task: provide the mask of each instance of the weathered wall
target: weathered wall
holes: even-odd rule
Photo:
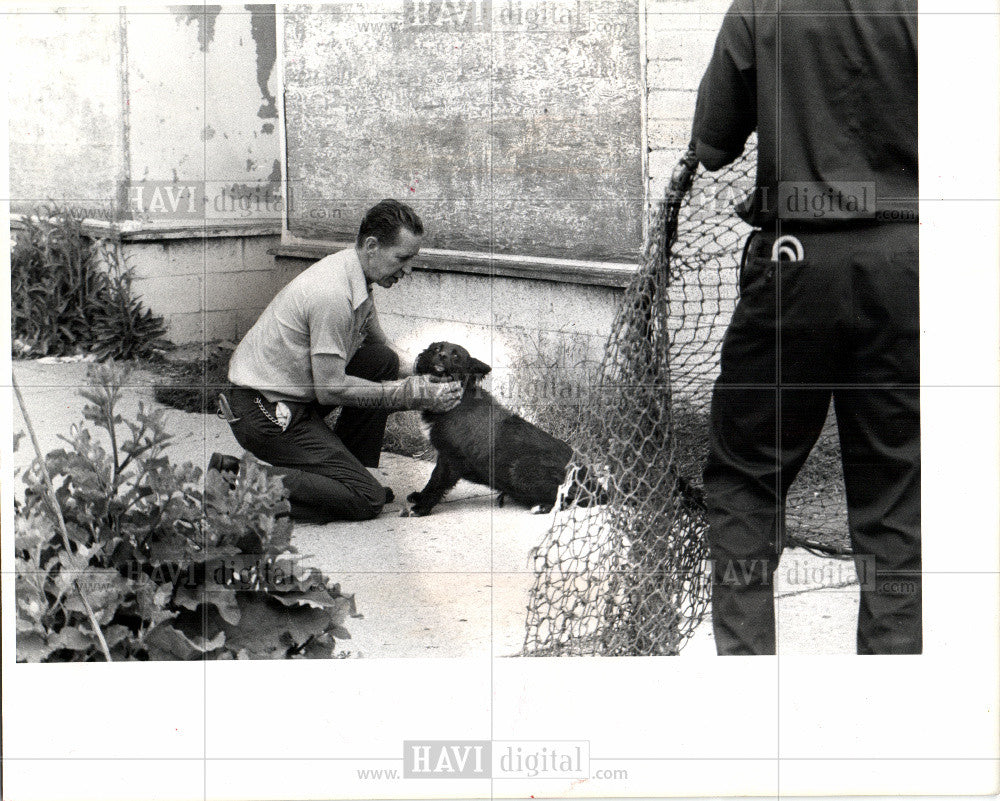
[[[430,247],[597,259],[632,259],[640,248],[642,198],[639,31],[638,0],[398,0],[373,6],[361,3],[285,7],[284,38],[288,168],[293,204],[288,227],[301,238],[336,240],[352,239],[364,210],[381,197],[406,198],[426,220]]]
[[[8,14],[9,78],[11,189],[15,201],[22,206],[38,199],[66,200],[95,218],[115,202],[123,218],[135,217],[157,223],[186,221],[197,225],[204,214],[182,217],[150,207],[148,190],[143,204],[128,183],[181,186],[193,181],[204,194],[209,219],[268,219],[280,223],[280,205],[263,203],[264,196],[281,194],[275,74],[276,44],[273,6],[147,6],[93,14],[44,6]],[[233,197],[261,199],[250,205],[230,202]]]
[[[127,137],[133,182],[204,182],[206,215],[210,220],[258,218],[280,221],[280,206],[265,203],[266,197],[279,197],[281,176],[277,124],[275,61],[276,42],[273,6],[147,6],[126,14],[127,78],[129,105]],[[239,200],[244,197],[253,200],[245,210]]]
[[[106,217],[128,173],[124,140],[124,109],[122,74],[122,21],[119,12],[82,13],[78,10],[51,11],[41,6],[30,13],[9,13],[5,19],[7,41],[12,49],[7,53],[11,208],[18,213],[46,201],[71,202],[94,217]]]
[[[167,317],[170,338],[178,342],[237,337],[250,325],[283,282],[266,250],[278,243],[277,235],[265,236],[268,224],[275,234],[282,216],[277,99],[275,15],[273,6],[146,6],[96,14],[42,8],[9,14],[10,166],[14,211],[28,211],[35,202],[48,199],[67,202],[85,217],[107,218],[113,215],[157,227],[188,229],[160,241],[128,241],[125,250],[136,273],[135,289],[154,311]],[[205,224],[237,226],[221,237],[205,235]],[[252,235],[237,236],[240,223],[265,224]],[[194,210],[188,205],[189,192],[199,200]],[[172,209],[170,198],[181,199]]]

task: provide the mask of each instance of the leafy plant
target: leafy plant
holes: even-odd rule
[[[166,432],[164,410],[140,408],[134,420],[116,412],[127,373],[114,363],[97,366],[83,394],[85,423],[73,426],[64,447],[43,457],[69,537],[64,541],[38,460],[25,475],[26,495],[15,514],[17,661],[91,661],[103,658],[91,611],[113,659],[330,658],[338,638],[350,637],[342,624],[355,610],[354,600],[316,569],[301,567],[291,542],[292,526],[281,478],[269,476],[259,464],[245,460],[232,486],[215,470],[208,473],[201,491],[201,470],[188,463],[173,466],[163,451],[171,438]],[[87,422],[104,434],[95,437]]]
[[[86,347],[100,359],[129,359],[148,358],[168,344],[163,340],[166,330],[163,318],[152,313],[133,292],[133,269],[127,264],[119,243],[103,239],[99,244],[98,253],[107,271],[107,288],[105,302],[96,307]]]
[[[49,205],[23,218],[15,233],[11,254],[12,321],[14,354],[18,356],[56,356],[90,352],[102,359],[144,357],[163,347],[164,320],[142,306],[132,289],[133,272],[125,263],[119,242],[88,236],[81,220],[69,210]]]
[[[12,334],[23,355],[71,355],[87,337],[90,321],[97,308],[103,303],[107,293],[107,277],[98,267],[95,242],[84,234],[81,221],[65,210],[59,211],[55,207],[39,209],[37,214],[23,218],[21,230],[15,231],[11,254]]]

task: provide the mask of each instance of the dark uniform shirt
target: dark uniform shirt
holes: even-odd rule
[[[747,220],[760,227],[780,221],[809,226],[860,220],[917,221],[917,21],[915,0],[735,0],[723,21],[713,55],[699,89],[693,134],[701,142],[730,154],[739,154],[753,130],[758,132],[757,186]]]

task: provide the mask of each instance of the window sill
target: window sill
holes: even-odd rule
[[[85,219],[81,221],[83,232],[89,236],[115,238],[125,242],[158,241],[168,240],[260,236],[279,236],[281,232],[280,221],[265,221],[261,220],[245,221],[228,220],[208,221],[181,221],[152,223],[126,220],[113,223],[96,219]],[[13,228],[23,228],[24,214],[11,214],[11,223]]]
[[[618,288],[626,287],[636,271],[636,265],[618,262],[598,262],[536,257],[503,255],[472,252],[422,249],[414,270],[493,276]],[[315,261],[353,245],[346,243],[322,244],[295,243],[269,248],[268,253],[279,258]]]

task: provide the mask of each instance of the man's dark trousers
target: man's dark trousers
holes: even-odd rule
[[[806,253],[803,262],[770,260],[775,233],[755,233],[740,275],[741,296],[723,344],[720,375],[713,394],[710,447],[705,476],[713,573],[713,625],[719,654],[775,654],[774,574],[781,552],[785,497],[791,484],[819,436],[833,398],[841,444],[852,548],[863,578],[857,633],[858,653],[920,653],[922,648],[921,599],[918,272],[917,224],[872,224],[833,231],[794,231]]]
[[[333,409],[316,403],[284,402],[291,412],[291,421],[284,431],[275,423],[275,405],[254,389],[235,387],[229,394],[230,405],[237,420],[230,424],[236,439],[243,448],[276,468],[273,473],[281,476],[289,493],[292,518],[299,521],[321,523],[337,520],[362,520],[376,518],[386,501],[385,490],[365,467],[377,467],[389,409],[343,407],[333,430],[323,420]],[[362,346],[347,365],[347,374],[373,381],[394,380],[398,375],[398,357],[392,349],[383,345],[371,344]]]

